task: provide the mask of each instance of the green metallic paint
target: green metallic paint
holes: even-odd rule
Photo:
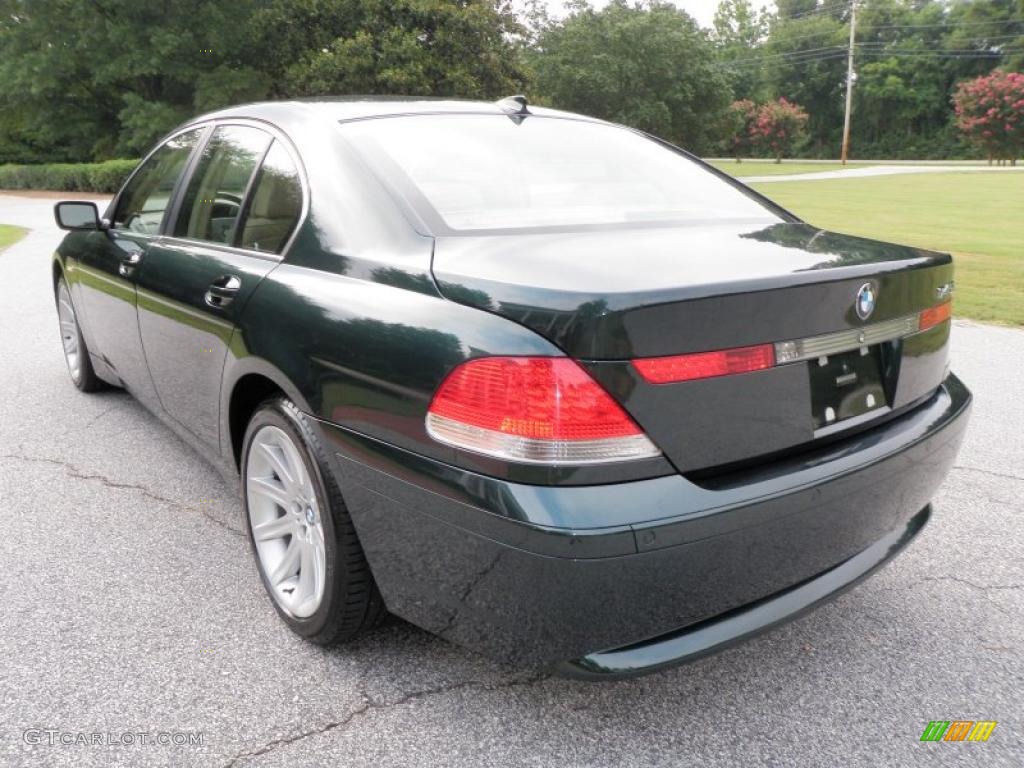
[[[286,142],[298,161],[306,197],[302,220],[280,259],[238,249],[110,230],[68,233],[54,260],[67,279],[98,374],[125,387],[230,479],[238,479],[231,405],[253,385],[256,392],[281,391],[317,423],[388,608],[444,637],[519,663],[589,656],[615,674],[594,652],[650,639],[757,601],[826,571],[905,523],[928,502],[952,461],[967,421],[970,394],[953,376],[945,377],[949,324],[907,339],[895,400],[908,410],[878,426],[799,453],[781,451],[757,465],[697,479],[680,474],[686,452],[731,443],[730,433],[706,427],[745,404],[792,399],[792,386],[806,383],[806,370],[792,365],[689,393],[663,408],[628,368],[631,356],[803,337],[850,326],[848,287],[866,271],[883,275],[878,316],[914,311],[950,272],[948,257],[819,233],[788,219],[773,227],[729,232],[709,225],[699,236],[718,249],[701,254],[671,227],[638,235],[652,252],[670,256],[686,246],[690,265],[714,261],[714,281],[673,262],[670,291],[644,291],[652,263],[624,252],[622,239],[599,231],[552,239],[524,252],[505,239],[434,238],[412,206],[403,204],[339,136],[337,121],[425,107],[353,101],[344,105],[281,103],[231,109],[196,120],[256,124]],[[564,355],[577,355],[663,449],[677,438],[669,457],[590,467],[560,468],[506,463],[436,443],[425,433],[424,414],[439,383],[461,361],[489,355]],[[745,285],[747,263],[729,258],[738,242],[748,256],[773,253],[794,267]],[[748,428],[745,447],[763,449],[784,418],[737,418],[729,429]],[[209,282],[228,274],[239,277],[241,287],[230,307],[212,308],[203,301]],[[430,110],[486,112],[507,120],[498,106],[433,103]],[[143,259],[124,276],[119,268],[133,251]],[[800,423],[789,430],[791,450],[808,430]],[[653,667],[675,662],[655,646]]]

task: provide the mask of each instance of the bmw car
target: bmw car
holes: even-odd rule
[[[301,636],[321,645],[350,640],[390,614],[500,661],[595,680],[642,674],[701,657],[805,612],[852,586],[891,559],[921,531],[967,426],[971,395],[948,367],[954,268],[949,255],[820,230],[668,142],[635,130],[509,98],[498,102],[363,99],[258,103],[199,116],[155,146],[104,211],[89,202],[58,202],[56,222],[68,232],[52,260],[53,287],[67,367],[78,390],[123,387],[238,485],[256,570],[280,619]]]

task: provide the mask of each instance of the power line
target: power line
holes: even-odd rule
[[[781,61],[767,62],[769,64],[784,64],[788,66],[792,66],[804,64],[821,63],[840,60],[846,57],[847,53],[844,48],[835,52],[826,54],[820,54],[799,59],[789,59]],[[740,72],[746,70],[756,69],[764,65],[759,61],[736,67],[724,65],[723,69],[734,72]]]
[[[914,57],[944,59],[972,59],[994,60],[1010,55],[1024,53],[1024,48],[1006,48],[1006,49],[987,51],[972,49],[945,51],[933,51],[890,49],[858,49],[859,55],[874,58],[897,57]],[[757,68],[766,63],[784,64],[791,66],[841,60],[847,57],[847,49],[843,47],[829,52],[822,52],[804,56],[796,56],[782,60],[748,59],[738,66],[732,63],[722,64],[723,68],[729,70]]]
[[[861,55],[879,58],[892,56],[930,58],[948,58],[953,59],[957,58],[998,59],[1008,55],[1024,53],[1024,48],[1014,48],[995,51],[966,50],[962,51],[905,51],[893,50],[861,51]]]
[[[969,27],[1024,23],[1024,18],[1020,19],[1009,19],[995,20],[983,22],[955,22],[936,24],[883,25],[865,26],[861,29],[883,30],[896,29],[957,29]]]
[[[722,67],[731,68],[758,65],[772,62],[781,63],[795,63],[799,60],[814,61],[830,58],[830,53],[847,53],[847,46],[834,45],[756,56],[733,61],[723,62]],[[885,46],[898,45],[903,41],[862,41],[853,43],[857,49],[865,53],[875,51],[913,54],[920,53],[925,54],[930,52],[917,49],[893,48],[886,49]],[[995,35],[983,38],[962,39],[957,42],[980,45],[997,41],[1015,41],[1024,37],[1023,34]],[[960,49],[944,49],[936,52],[955,53],[980,53],[993,56],[1014,52],[1006,49],[987,51],[974,48],[962,48]]]
[[[831,4],[825,4],[806,11],[790,15],[783,20],[789,20],[803,18],[821,14],[844,10],[849,7],[849,3],[843,2],[839,2]]]
[[[981,43],[993,40],[1016,40],[1017,38],[1024,37],[1024,28],[1020,32],[1016,32],[1005,35],[987,35],[983,37],[974,36],[969,40],[962,39],[957,39],[957,42],[966,43],[974,42]],[[786,43],[824,35],[834,35],[840,30],[829,30],[826,32],[822,31],[812,35],[801,35],[797,37],[789,37],[785,38]],[[906,42],[907,38],[899,40],[862,40],[856,45],[891,45],[894,43]],[[858,26],[857,29],[860,32],[870,27],[862,27]]]
[[[940,29],[957,30],[972,27],[980,26],[1024,24],[1024,18],[1020,19],[1007,19],[987,22],[965,23],[953,23],[910,25],[859,25],[858,29],[862,32],[868,32],[896,30],[911,30]],[[845,22],[838,28],[818,31],[785,38],[787,42],[827,36],[834,36],[845,28]]]
[[[1024,38],[1024,32],[1016,34],[993,36],[985,38],[959,39],[955,42],[962,44],[975,44],[979,45],[1000,40],[1018,40]],[[875,47],[905,44],[911,41],[903,40],[898,41],[863,41],[855,43],[859,47]]]
[[[846,52],[846,46],[826,46],[824,47],[804,49],[796,51],[785,52],[776,54],[770,54],[742,59],[725,63],[729,66],[740,65],[747,63],[761,63],[765,61],[792,57],[796,57],[814,53],[829,51],[835,51]]]

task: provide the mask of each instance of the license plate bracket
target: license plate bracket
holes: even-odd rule
[[[812,421],[815,430],[826,428],[849,419],[855,419],[876,410],[888,410],[889,402],[885,386],[882,345],[874,345],[814,359],[808,361],[811,389]]]

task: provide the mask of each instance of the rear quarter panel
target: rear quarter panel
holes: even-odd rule
[[[493,355],[560,355],[559,350],[535,333],[503,318],[443,299],[433,293],[292,264],[283,264],[272,272],[256,290],[231,343],[222,391],[222,420],[227,417],[233,385],[248,373],[259,373],[276,382],[307,414],[407,450],[489,475],[535,483],[592,483],[666,474],[672,470],[663,459],[627,463],[620,468],[515,466],[452,448],[432,440],[425,430],[425,416],[434,392],[453,367],[472,358]],[[230,434],[225,424],[221,434]]]

